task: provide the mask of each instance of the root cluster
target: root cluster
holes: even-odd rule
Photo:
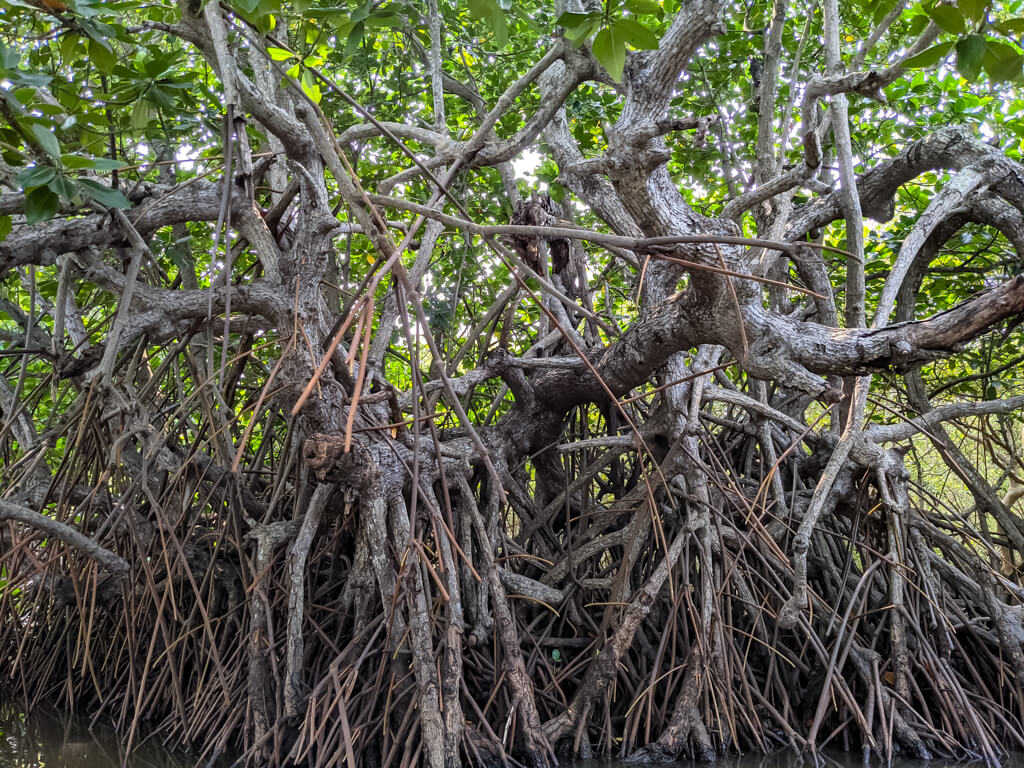
[[[111,719],[130,741],[154,729],[167,742],[200,747],[204,758],[238,750],[253,763],[328,765],[545,764],[559,754],[711,759],[732,752],[839,748],[877,753],[999,758],[1006,749],[1022,748],[1022,592],[1012,536],[975,510],[971,519],[953,514],[895,463],[869,469],[845,460],[803,549],[799,531],[836,441],[828,432],[793,435],[781,424],[719,402],[701,409],[696,429],[669,442],[651,418],[644,451],[635,442],[592,435],[596,414],[580,407],[559,444],[497,474],[447,458],[406,473],[387,464],[399,444],[378,433],[359,434],[346,454],[343,436],[315,435],[304,446],[287,431],[265,459],[275,475],[252,472],[245,487],[210,460],[165,448],[112,466],[104,447],[116,438],[101,425],[86,425],[80,450],[69,455],[48,494],[65,518],[132,566],[128,573],[113,572],[75,549],[18,526],[5,527],[0,623],[0,657],[6,680],[30,704],[56,700],[90,716]]]

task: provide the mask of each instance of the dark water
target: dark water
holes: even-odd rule
[[[747,755],[722,757],[710,767],[707,763],[680,761],[669,765],[679,768],[816,768],[814,759],[789,752],[779,752],[768,755]],[[967,762],[938,759],[927,761],[893,758],[892,768],[987,768],[983,762]],[[865,768],[859,754],[830,752],[821,756],[817,768]],[[642,764],[613,760],[593,759],[561,764],[561,768],[648,768]],[[1012,755],[1001,764],[1000,768],[1024,768],[1024,755]],[[876,761],[870,764],[875,768],[880,768],[881,764]],[[651,764],[649,768],[658,768],[658,764]]]
[[[127,759],[124,744],[109,727],[98,726],[90,729],[87,722],[38,713],[27,716],[18,708],[0,700],[0,768],[122,768],[195,768],[197,757],[167,750],[155,740],[144,741],[135,748]]]
[[[196,756],[168,750],[153,739],[140,743],[127,758],[123,743],[109,727],[97,726],[90,729],[86,722],[38,713],[27,716],[18,708],[0,700],[0,768],[146,768],[196,768],[198,761]],[[789,753],[778,753],[771,755],[730,756],[720,759],[714,768],[815,768],[814,761]],[[927,762],[897,759],[893,762],[893,768],[984,768],[984,763],[965,763],[938,759]],[[818,768],[863,768],[859,755],[832,753],[823,756]],[[637,768],[638,764],[609,760],[587,760],[561,764],[566,768]],[[1001,768],[1024,768],[1024,755],[1010,755]],[[673,765],[689,768],[709,768],[706,764],[680,762]],[[231,762],[223,759],[217,765],[226,768]]]

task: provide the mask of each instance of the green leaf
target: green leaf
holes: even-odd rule
[[[8,215],[4,216],[0,216],[0,242],[3,242],[10,233],[12,229],[12,217]]]
[[[111,74],[117,63],[117,58],[112,49],[104,42],[100,42],[94,39],[90,39],[88,46],[89,59],[94,63],[99,70],[105,74]]]
[[[656,0],[626,0],[626,6],[634,13],[638,15],[660,15],[662,11],[660,3]]]
[[[7,70],[15,70],[20,60],[20,54],[12,48],[0,43],[0,69]]]
[[[175,102],[171,95],[165,90],[157,85],[153,85],[145,91],[145,97],[160,109],[167,110],[173,110],[175,106]]]
[[[583,13],[565,12],[560,15],[556,21],[556,25],[565,28],[568,32],[577,28],[595,16],[599,16],[599,14],[593,13]]]
[[[371,2],[366,2],[352,12],[351,19],[354,22],[360,22],[365,20],[369,16],[371,9]],[[482,16],[478,16],[475,18],[483,18]],[[471,15],[472,13],[472,3],[471,5]]]
[[[96,157],[92,159],[94,168],[98,171],[103,172],[115,170],[123,167],[127,164],[123,161],[104,157]]]
[[[71,200],[76,197],[76,190],[68,177],[58,173],[48,184],[48,188],[62,200]]]
[[[276,27],[276,17],[271,13],[264,13],[251,16],[250,20],[263,35],[273,31]]]
[[[626,49],[624,41],[616,40],[611,27],[605,27],[599,31],[593,42],[592,50],[599,63],[604,67],[616,82],[620,81],[623,73],[625,60]]]
[[[37,103],[33,105],[33,112],[37,112],[43,115],[52,116],[64,114],[64,109],[60,104]]]
[[[76,182],[83,195],[88,197],[94,200],[98,203],[108,208],[116,208],[125,209],[130,207],[130,204],[121,191],[110,188],[92,179],[78,179]]]
[[[79,29],[86,34],[90,39],[94,40],[110,50],[112,49],[108,39],[115,39],[119,37],[123,39],[130,39],[126,34],[119,35],[118,30],[110,25],[93,18],[89,18],[79,17],[77,20]]]
[[[46,186],[36,188],[26,196],[25,207],[26,224],[31,225],[52,218],[59,209],[59,197]]]
[[[174,55],[162,56],[152,59],[146,59],[142,61],[142,71],[148,77],[154,80],[164,79],[173,76],[173,68],[175,64]]]
[[[75,55],[77,46],[80,36],[75,33],[67,33],[62,36],[60,46],[60,52],[62,63],[67,64],[71,63],[76,57]]]
[[[302,70],[301,79],[302,88],[306,95],[315,103],[319,103],[322,96],[321,90],[315,77],[305,66]]]
[[[578,47],[592,36],[599,27],[603,16],[599,13],[580,14],[574,13],[563,13],[558,20],[558,25],[564,27],[566,31],[565,36]]]
[[[149,124],[153,116],[153,112],[150,101],[146,99],[137,99],[132,108],[130,123],[131,128],[136,131],[143,131]]]
[[[385,27],[396,28],[400,28],[405,24],[405,20],[397,14],[389,13],[375,13],[366,19],[366,26],[372,28],[381,28]]]
[[[1007,82],[1011,81],[1021,74],[1023,58],[1012,45],[996,40],[989,39],[987,49],[984,56],[982,64],[985,71],[994,82]]]
[[[504,47],[507,42],[508,36],[507,20],[504,12],[496,0],[469,0],[469,8],[471,17],[483,20],[493,34],[494,41],[498,47]]]
[[[504,12],[499,9],[491,16],[491,28],[494,35],[494,41],[499,48],[503,48],[508,43],[508,29],[506,17]]]
[[[353,23],[346,42],[345,53],[346,57],[354,55],[362,42],[364,33],[364,24],[361,20]]]
[[[933,46],[902,62],[902,66],[912,69],[924,68],[932,66],[942,60],[952,49],[956,41],[948,41]]]
[[[69,170],[79,170],[88,168],[90,169],[95,167],[95,162],[94,158],[85,157],[75,154],[65,154],[61,156],[61,162],[64,167]]]
[[[894,7],[896,0],[884,0],[883,2],[873,3],[869,2],[864,6],[868,10],[873,9],[872,23],[877,26]]]
[[[649,29],[633,19],[623,18],[614,22],[611,26],[615,39],[624,41],[634,48],[641,49],[653,50],[658,48],[659,40],[657,35]]]
[[[51,158],[58,161],[60,157],[60,145],[55,135],[46,128],[38,123],[31,124],[31,130],[43,151]]]
[[[307,13],[307,17],[323,19],[338,29],[345,28],[352,22],[348,13],[337,7],[322,9],[311,8]]]
[[[488,20],[488,24],[494,36],[494,41],[498,48],[504,48],[508,41],[508,27],[505,13],[497,2],[493,2],[491,15]]]
[[[966,80],[973,82],[978,78],[987,48],[988,42],[984,35],[972,34],[957,42],[956,46],[957,52],[957,69]]]
[[[929,18],[923,14],[916,14],[911,17],[907,29],[908,34],[915,37],[921,34],[927,26],[929,22]]]
[[[294,53],[285,49],[274,47],[268,47],[267,52],[271,59],[275,61],[285,61],[294,57]]]
[[[13,90],[13,94],[20,105],[25,105],[30,103],[35,97],[35,88],[28,85],[22,85]]]
[[[1024,33],[1024,18],[1019,17],[995,22],[993,26],[1003,34],[1011,37],[1017,34]]]
[[[975,22],[980,21],[984,16],[990,4],[990,0],[957,0],[957,5],[966,17]]]
[[[100,14],[102,10],[120,12],[128,9],[129,4],[122,2],[102,2],[99,0],[79,0],[73,3],[75,11],[85,17],[92,17]],[[136,6],[130,6],[133,10]]]
[[[43,186],[49,183],[52,178],[56,175],[55,169],[49,165],[38,165],[21,172],[16,179],[24,191],[30,191],[35,188]]]
[[[955,7],[948,5],[938,5],[926,11],[928,14],[943,31],[961,36],[965,31],[965,22],[963,17]]]

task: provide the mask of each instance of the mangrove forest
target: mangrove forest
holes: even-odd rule
[[[114,727],[128,750],[150,739],[191,751],[199,765],[331,768],[548,767],[594,756],[658,763],[785,750],[808,758],[839,749],[888,765],[896,755],[1003,762],[1024,740],[1024,0],[0,0],[0,691],[19,707],[55,709]]]

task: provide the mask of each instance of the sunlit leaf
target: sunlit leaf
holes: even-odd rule
[[[635,20],[628,18],[624,18],[616,21],[611,25],[616,39],[624,41],[634,48],[641,49],[656,49],[659,43],[658,36],[653,32]]]
[[[639,15],[649,15],[660,14],[662,9],[660,3],[656,0],[626,0],[626,5],[630,10]]]
[[[296,55],[288,50],[272,46],[267,48],[267,52],[271,59],[275,61],[284,61],[292,58]]]
[[[304,93],[315,103],[319,103],[322,95],[319,85],[314,75],[306,68],[302,68],[301,82]]]
[[[616,39],[612,28],[606,27],[599,31],[594,40],[592,50],[599,63],[604,67],[615,81],[621,80],[624,68],[626,49],[625,42]]]

